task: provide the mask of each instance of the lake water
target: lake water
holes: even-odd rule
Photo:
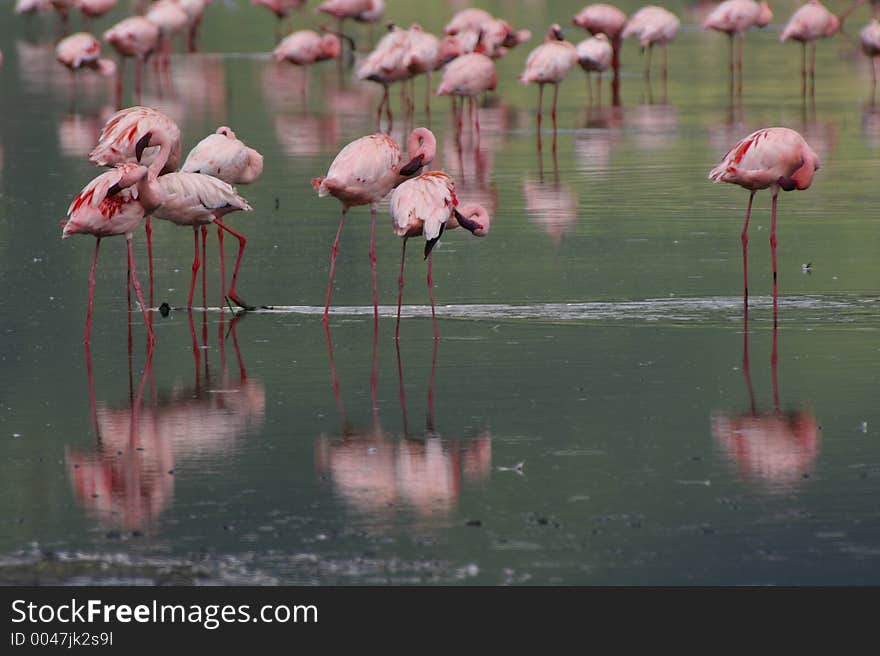
[[[85,72],[76,84],[54,59],[55,17],[26,21],[2,7],[0,83],[0,363],[0,580],[6,583],[507,584],[880,584],[880,456],[877,160],[880,155],[880,110],[869,103],[870,72],[856,38],[869,10],[856,11],[843,34],[819,44],[815,99],[800,98],[799,47],[777,42],[778,28],[796,6],[779,4],[773,26],[746,37],[744,98],[732,103],[728,95],[726,38],[696,29],[702,9],[672,4],[686,25],[670,48],[670,82],[645,88],[637,45],[624,45],[620,107],[588,105],[583,73],[575,70],[561,88],[556,158],[548,119],[537,152],[534,113],[538,92],[517,82],[526,55],[554,19],[573,41],[586,37],[569,23],[580,2],[493,2],[485,6],[536,35],[499,62],[499,91],[480,112],[480,147],[466,131],[459,150],[447,101],[434,101],[430,123],[438,138],[437,167],[456,177],[460,199],[483,202],[495,218],[488,238],[446,233],[432,256],[441,341],[434,344],[420,243],[410,248],[400,345],[393,340],[400,241],[391,231],[387,203],[380,207],[378,228],[379,336],[374,353],[367,209],[352,209],[341,239],[328,344],[321,317],[339,203],[316,195],[308,181],[324,172],[342,145],[373,130],[380,89],[324,63],[309,72],[269,61],[275,19],[245,3],[217,1],[207,11],[200,54],[173,56],[167,76],[148,70],[141,102],[167,111],[182,127],[184,152],[221,124],[264,154],[265,174],[256,184],[238,187],[255,211],[229,215],[228,223],[249,237],[238,289],[249,302],[269,308],[236,317],[221,308],[216,240],[209,231],[208,312],[184,310],[193,248],[190,231],[154,221],[155,301],[175,307],[167,318],[155,313],[156,349],[147,359],[143,323],[135,309],[129,342],[123,239],[104,240],[99,268],[90,354],[82,348],[92,238],[59,238],[69,200],[98,172],[85,158],[114,104],[113,84]],[[740,234],[748,193],[732,185],[712,185],[705,176],[732,144],[755,129],[773,124],[798,129],[823,159],[812,188],[779,198],[779,318],[774,331],[770,268],[768,193],[758,194],[751,229],[749,330],[744,333]],[[387,15],[407,26],[425,9],[391,0]],[[438,31],[452,13],[445,3],[437,2],[426,28]],[[142,282],[146,283],[146,241],[138,230],[134,244]],[[394,90],[394,136],[402,140],[404,119]],[[417,81],[415,124],[425,123],[421,80]],[[134,104],[130,62],[122,106]],[[367,48],[368,32],[358,25],[359,48]],[[236,241],[226,238],[228,273]],[[305,13],[296,26],[318,24]]]

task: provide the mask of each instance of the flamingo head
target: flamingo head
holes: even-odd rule
[[[400,169],[400,174],[404,176],[411,176],[417,174],[422,167],[432,162],[436,154],[436,139],[433,133],[429,129],[422,127],[414,129],[410,135],[407,142],[407,154],[410,159],[408,163]]]
[[[545,38],[549,41],[557,40],[558,41],[564,41],[564,36],[560,25],[554,22],[550,27]]]
[[[491,223],[491,218],[487,210],[480,204],[473,203],[460,206],[456,211],[455,217],[458,224],[472,233],[475,237],[484,237],[488,234]]]
[[[236,135],[232,129],[226,126],[222,126],[217,128],[215,132],[216,134],[224,136],[231,139],[236,139]]]
[[[338,36],[334,34],[327,34],[322,37],[321,44],[323,58],[328,59],[337,59],[341,57],[342,53],[342,45]]]
[[[766,1],[762,1],[760,4],[760,11],[757,23],[758,27],[764,27],[768,25],[772,21],[773,17],[773,13],[770,7]]]

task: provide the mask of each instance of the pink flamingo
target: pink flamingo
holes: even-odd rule
[[[400,29],[391,23],[388,33],[380,41],[359,67],[357,73],[359,79],[377,82],[383,86],[383,96],[377,111],[377,130],[380,126],[382,109],[385,106],[388,123],[388,131],[392,126],[392,115],[389,94],[389,87],[391,83],[404,81],[412,76],[403,61],[409,52],[409,31]]]
[[[163,67],[167,68],[170,60],[170,55],[172,48],[171,40],[176,34],[180,33],[189,26],[190,18],[186,12],[177,0],[159,0],[152,5],[144,16],[160,29],[160,41]]]
[[[424,256],[428,261],[427,283],[431,304],[435,340],[439,339],[434,303],[431,252],[445,230],[461,226],[476,236],[486,236],[491,222],[487,212],[481,205],[475,204],[456,209],[458,205],[454,182],[448,174],[438,171],[431,171],[402,182],[391,194],[390,209],[395,234],[403,238],[400,273],[398,279],[399,291],[395,340],[399,338],[400,317],[404,284],[405,251],[407,239],[423,234],[426,240]]]
[[[408,29],[407,50],[403,58],[402,64],[412,78],[421,74],[426,75],[425,109],[427,118],[430,122],[430,98],[432,85],[431,78],[433,71],[437,70],[460,54],[457,40],[452,37],[448,37],[441,42],[437,37],[430,33],[424,31],[420,25],[414,24]],[[413,82],[413,96],[414,94],[414,80]]]
[[[458,12],[450,21],[445,28],[445,34],[452,36],[458,36],[465,47],[465,52],[473,52],[478,43],[482,43],[484,53],[493,58],[498,58],[504,56],[508,50],[530,39],[532,33],[527,30],[514,30],[508,22],[494,17],[485,10],[470,8]]]
[[[710,13],[703,23],[703,29],[711,29],[728,34],[730,46],[730,70],[731,88],[738,67],[739,73],[738,91],[742,91],[742,56],[744,37],[745,32],[755,27],[765,28],[773,19],[773,14],[768,4],[763,0],[759,2],[752,0],[725,0]],[[735,38],[737,42],[737,54],[734,58],[734,42]]]
[[[497,69],[494,61],[486,55],[479,52],[469,53],[453,60],[444,68],[442,80],[436,92],[437,96],[442,95],[456,96],[468,99],[471,113],[473,113],[476,98],[481,94],[496,88],[497,84]],[[475,122],[476,131],[479,135],[479,107],[477,107]],[[459,132],[462,122],[460,113],[457,120]],[[464,100],[462,100],[461,112],[463,113]]]
[[[117,0],[74,0],[74,4],[80,11],[83,15],[89,18],[96,18],[104,15],[112,10],[117,5]]]
[[[436,140],[434,134],[426,128],[421,127],[412,131],[407,142],[407,159],[405,164],[399,147],[390,136],[381,133],[366,136],[351,142],[342,149],[331,164],[326,176],[312,179],[312,185],[321,198],[331,194],[342,203],[342,214],[332,249],[330,269],[324,316],[324,322],[327,326],[339,240],[349,207],[369,204],[371,208],[371,223],[370,256],[373,285],[374,325],[378,327],[378,299],[376,277],[375,233],[376,205],[394,188],[432,162],[436,153]]]
[[[191,287],[187,307],[192,307],[197,275],[200,266],[199,253],[199,227],[215,223],[219,229],[227,231],[239,241],[239,250],[229,291],[226,296],[242,308],[249,310],[254,309],[239,298],[236,291],[237,278],[246,244],[246,238],[225,224],[222,219],[224,215],[237,210],[251,211],[252,209],[245,199],[239,195],[231,185],[217,178],[199,173],[174,172],[160,176],[158,180],[163,192],[163,201],[151,214],[156,218],[167,220],[177,225],[193,227],[195,239],[195,253],[192,269]]]
[[[592,98],[591,72],[598,72],[598,96],[601,104],[601,91],[602,73],[610,68],[613,60],[613,48],[607,35],[602,32],[595,36],[580,42],[576,47],[577,58],[581,67],[587,74],[587,87],[590,98]]]
[[[306,66],[317,62],[341,57],[342,47],[339,37],[331,34],[320,35],[316,32],[311,30],[302,30],[293,33],[284,38],[273,51],[273,57],[276,62],[286,61],[296,65]]]
[[[103,33],[103,40],[113,46],[121,57],[132,57],[136,59],[135,78],[135,95],[140,98],[143,63],[158,48],[160,33],[159,28],[151,21],[141,16],[133,16],[120,21]],[[121,95],[121,77],[120,77],[117,90],[117,96]]]
[[[101,58],[101,49],[100,42],[91,34],[84,32],[79,32],[71,35],[61,40],[56,47],[56,59],[74,73],[83,68],[90,68],[105,76],[113,75],[116,71],[116,65],[111,59]]]
[[[261,6],[274,13],[277,19],[275,33],[276,37],[276,41],[280,38],[282,22],[295,10],[301,9],[305,5],[307,0],[251,0],[251,4],[255,6]]]
[[[157,183],[155,167],[150,168],[134,163],[125,163],[96,177],[74,198],[68,210],[68,219],[64,224],[62,237],[66,238],[72,234],[91,234],[96,237],[95,252],[89,278],[89,295],[86,331],[84,342],[89,343],[94,298],[95,274],[101,239],[108,236],[124,235],[127,241],[128,267],[146,321],[150,347],[155,341],[135,268],[132,250],[132,233],[148,213],[160,204],[163,195]]]
[[[542,104],[543,88],[545,84],[550,83],[554,85],[554,96],[552,112],[552,118],[554,133],[556,129],[557,107],[559,85],[565,78],[578,60],[575,46],[569,42],[565,41],[559,24],[552,24],[547,33],[545,42],[531,52],[526,62],[525,69],[520,78],[521,82],[525,84],[533,82],[539,84],[539,99],[537,113],[537,129],[540,136],[542,117]]]
[[[811,45],[810,67],[809,71],[812,85],[815,86],[815,63],[816,41],[821,38],[829,37],[836,33],[840,24],[839,19],[817,0],[812,0],[798,9],[791,17],[784,27],[780,35],[780,41],[794,40],[802,42],[802,94],[806,96],[807,82],[807,69],[806,48],[808,41]]]
[[[647,49],[645,77],[650,78],[652,49],[656,45],[663,45],[664,55],[663,80],[668,78],[668,43],[674,39],[680,26],[680,21],[675,15],[662,7],[649,5],[636,12],[628,21],[621,34],[622,38],[633,36],[637,38],[643,51]]]
[[[573,18],[573,24],[589,31],[592,35],[605,34],[608,38],[612,46],[612,59],[613,77],[612,86],[613,104],[619,104],[620,50],[622,43],[622,33],[627,21],[626,14],[615,6],[600,3],[586,6],[577,14]]]
[[[187,45],[189,52],[195,52],[197,48],[198,30],[203,19],[204,13],[207,7],[213,0],[176,0],[187,17],[186,29],[187,31]]]
[[[776,219],[778,195],[780,188],[786,191],[804,190],[810,187],[815,173],[820,167],[818,156],[799,133],[788,128],[774,127],[759,130],[749,135],[736,144],[709,173],[709,179],[715,182],[727,182],[737,184],[749,190],[750,194],[745,222],[741,235],[743,255],[744,302],[747,306],[748,290],[747,261],[748,229],[753,199],[756,191],[769,188],[772,194],[772,208],[770,238],[773,274],[773,298],[777,297]]]
[[[372,23],[380,20],[384,12],[384,0],[325,0],[315,10],[319,13],[325,13],[337,19],[337,32],[342,36],[344,21],[348,18],[361,22]]]
[[[16,14],[32,15],[38,13],[43,13],[51,10],[52,8],[51,0],[17,0],[13,11]]]
[[[877,69],[876,65],[877,57],[880,56],[880,21],[875,18],[865,27],[860,32],[860,42],[862,50],[870,59],[872,79],[871,96],[873,102],[877,83]]]

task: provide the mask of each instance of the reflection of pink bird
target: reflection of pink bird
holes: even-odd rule
[[[424,234],[426,241],[424,255],[428,262],[427,282],[431,304],[435,340],[439,339],[434,306],[431,251],[442,235],[444,229],[462,226],[476,236],[486,236],[489,228],[489,215],[482,206],[472,205],[456,210],[458,203],[453,180],[447,173],[432,171],[406,181],[395,188],[391,196],[390,207],[393,227],[397,235],[403,237],[400,274],[398,280],[399,289],[397,323],[395,339],[399,337],[400,314],[404,283],[405,248],[408,238]]]
[[[197,275],[200,266],[198,241],[198,228],[213,223],[233,236],[239,241],[239,249],[235,267],[227,297],[240,306],[246,309],[254,309],[239,298],[236,291],[237,278],[247,239],[221,221],[224,215],[238,210],[251,211],[252,209],[245,199],[239,195],[231,185],[215,177],[198,173],[188,173],[181,172],[166,174],[158,178],[164,194],[162,204],[154,210],[153,216],[183,226],[193,226],[195,241],[195,253],[192,269],[191,287],[187,307],[192,307]]]
[[[621,34],[624,39],[632,36],[637,38],[643,50],[647,49],[645,73],[646,77],[650,76],[652,50],[655,45],[662,45],[664,50],[664,58],[663,77],[666,78],[668,74],[668,61],[667,46],[675,37],[680,26],[680,21],[674,14],[661,7],[649,5],[636,12],[628,21]]]
[[[815,84],[815,63],[816,43],[818,39],[832,36],[839,29],[839,19],[817,0],[811,0],[793,14],[784,27],[780,35],[780,41],[794,40],[802,42],[802,93],[806,95],[807,73],[806,46],[809,41],[811,45],[811,52],[809,72],[812,83]]]
[[[312,185],[321,197],[331,194],[342,202],[342,214],[332,249],[330,270],[324,316],[325,325],[327,324],[339,239],[349,207],[370,204],[372,217],[370,255],[373,283],[374,319],[378,323],[378,302],[376,280],[375,237],[376,204],[407,178],[416,174],[434,159],[436,152],[436,140],[432,132],[425,128],[417,128],[410,134],[407,144],[408,161],[404,164],[399,146],[386,134],[375,134],[363,137],[348,144],[341,150],[332,163],[326,176],[312,179]]]
[[[342,47],[339,37],[330,33],[322,36],[311,30],[302,30],[293,33],[284,38],[273,51],[275,61],[286,61],[296,65],[308,65],[324,60],[337,58],[341,56]]]
[[[526,62],[524,71],[520,78],[523,83],[537,83],[539,87],[539,99],[537,113],[537,126],[540,133],[542,114],[542,98],[544,85],[550,83],[554,85],[554,96],[552,112],[553,129],[556,130],[556,123],[558,92],[559,85],[565,78],[571,69],[577,62],[577,53],[574,45],[564,40],[559,24],[553,24],[548,31],[545,42],[532,51]]]
[[[747,259],[748,229],[753,198],[757,190],[770,188],[772,193],[772,209],[770,238],[773,274],[773,297],[777,296],[776,219],[777,199],[780,188],[786,191],[807,189],[811,185],[815,171],[819,169],[820,163],[816,154],[799,133],[788,128],[777,127],[758,130],[743,139],[733,147],[709,174],[709,179],[715,182],[727,182],[737,184],[749,190],[750,195],[745,222],[741,235],[743,250],[744,298],[748,297]]]
[[[115,74],[116,66],[112,60],[100,57],[101,53],[100,42],[91,34],[84,32],[79,32],[71,35],[61,40],[56,47],[56,59],[73,72],[83,68],[90,68],[105,76]]]
[[[68,210],[68,219],[64,225],[63,239],[72,234],[90,234],[96,237],[95,251],[89,279],[89,295],[85,344],[89,343],[95,284],[95,273],[101,239],[108,236],[125,235],[127,243],[128,266],[144,316],[149,336],[150,346],[155,341],[135,268],[132,250],[132,234],[147,213],[151,211],[161,202],[162,194],[156,180],[156,171],[135,163],[126,163],[96,177],[74,198]]]
[[[436,92],[437,95],[447,95],[468,98],[472,109],[476,102],[475,99],[481,94],[496,88],[497,82],[497,71],[495,63],[491,58],[479,52],[459,56],[451,62],[444,68],[442,80]],[[477,132],[479,132],[479,107],[477,107],[475,122]],[[461,119],[459,115],[458,121],[459,129],[461,125]]]

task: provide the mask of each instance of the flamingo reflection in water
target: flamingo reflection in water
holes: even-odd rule
[[[714,412],[711,420],[713,438],[723,454],[735,464],[741,477],[748,481],[768,485],[775,491],[785,491],[804,483],[815,464],[820,447],[820,433],[816,419],[811,410],[804,407],[788,411],[781,411],[778,376],[778,311],[776,299],[774,299],[773,312],[771,371],[773,406],[772,411],[759,411],[756,403],[749,363],[749,342],[748,307],[744,306],[742,369],[749,397],[749,410],[743,413],[733,414],[722,412]]]
[[[404,435],[398,439],[387,434],[376,421],[370,430],[360,431],[346,427],[339,436],[322,435],[315,443],[315,461],[318,474],[329,478],[336,493],[356,511],[375,517],[389,519],[399,512],[414,510],[421,519],[447,516],[456,506],[462,490],[462,481],[473,484],[487,480],[491,470],[491,435],[487,429],[470,439],[451,439],[440,435],[436,430],[434,418],[434,394],[439,343],[435,341],[428,395],[428,407],[424,437],[414,437],[408,432],[402,363],[399,347],[397,351],[401,409],[403,414]]]
[[[188,460],[212,458],[228,460],[242,438],[263,424],[265,413],[265,391],[262,383],[247,376],[236,338],[236,324],[244,315],[237,316],[229,326],[239,366],[239,378],[230,378],[226,365],[223,333],[226,327],[221,314],[220,343],[222,378],[215,387],[210,378],[199,379],[200,362],[196,359],[196,381],[193,387],[158,394],[152,401],[144,401],[146,380],[154,375],[149,355],[136,392],[131,392],[127,403],[118,407],[96,402],[90,350],[86,349],[87,367],[91,412],[97,443],[92,449],[68,447],[66,451],[66,467],[75,494],[80,504],[103,525],[129,531],[155,531],[161,514],[172,505],[176,477],[182,464]]]

